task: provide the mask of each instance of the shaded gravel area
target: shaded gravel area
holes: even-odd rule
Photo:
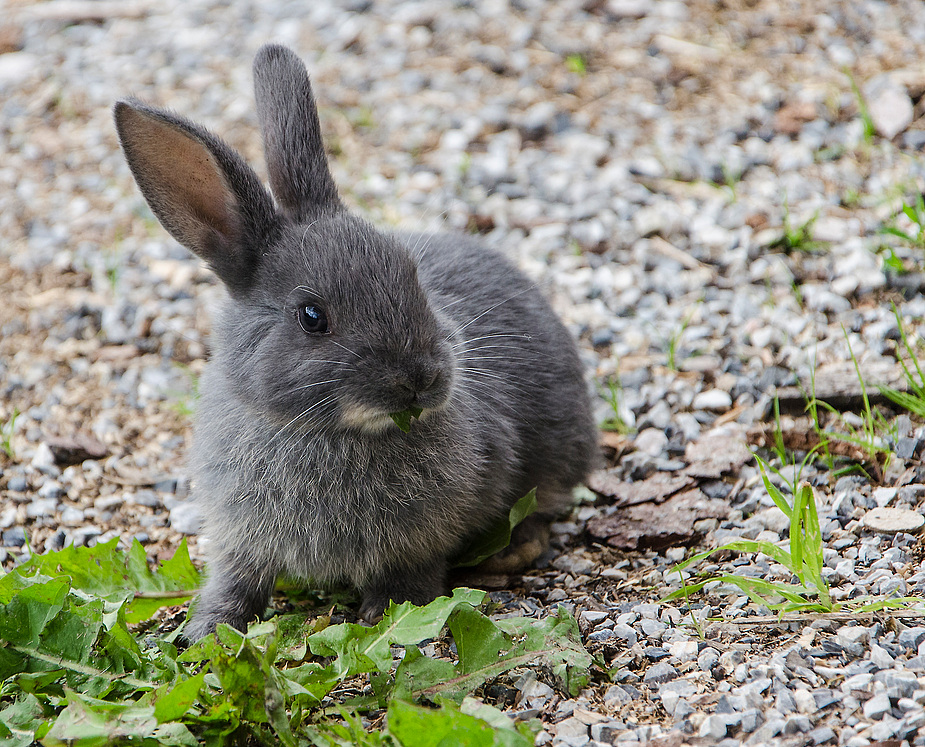
[[[895,380],[901,326],[914,347],[923,333],[922,247],[912,206],[925,185],[925,15],[919,2],[725,0],[666,0],[338,2],[81,2],[0,0],[0,442],[0,561],[9,566],[28,553],[134,535],[153,557],[169,557],[184,535],[197,556],[196,518],[183,459],[218,286],[213,277],[160,229],[138,194],[118,149],[110,113],[114,99],[129,94],[179,111],[219,133],[263,172],[249,73],[253,53],[267,40],[296,48],[311,70],[334,173],[346,201],[381,224],[480,232],[542,284],[577,337],[599,398],[598,418],[619,417],[632,433],[605,437],[610,469],[596,475],[572,516],[555,525],[554,547],[536,570],[517,578],[480,578],[504,614],[542,615],[562,603],[575,613],[588,646],[616,671],[574,699],[565,698],[542,671],[521,671],[482,694],[520,718],[542,718],[537,744],[872,744],[925,744],[925,622],[913,613],[778,617],[725,584],[713,583],[689,604],[655,602],[681,583],[673,567],[693,548],[711,548],[738,538],[785,542],[790,527],[762,485],[748,447],[768,446],[772,396],[812,380],[842,396],[850,412],[826,425],[846,433],[863,425],[852,354],[871,385]],[[925,594],[920,520],[925,511],[924,429],[916,419],[885,411],[877,443],[890,460],[846,448],[844,456],[866,460],[866,473],[840,474],[823,461],[803,469],[819,500],[826,576],[836,600]],[[711,557],[707,570],[788,582],[790,572],[767,556]],[[782,424],[792,443],[809,431],[798,392]]]

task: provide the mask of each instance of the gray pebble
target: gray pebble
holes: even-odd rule
[[[662,662],[651,665],[647,668],[643,680],[646,684],[651,686],[667,682],[675,679],[679,676],[677,669],[669,664]]]
[[[199,531],[201,518],[198,507],[195,503],[189,503],[183,502],[175,505],[170,511],[170,524],[172,528],[184,534],[195,534]]]
[[[22,476],[17,475],[9,478],[7,485],[8,490],[15,492],[26,492],[28,489],[28,482],[26,478]]]
[[[721,715],[714,714],[708,716],[701,725],[698,731],[698,737],[708,739],[719,740],[725,737],[727,732],[728,726],[726,719]]]
[[[2,534],[3,547],[22,547],[26,542],[26,536],[22,527],[12,527],[12,528],[4,530]]]
[[[891,711],[891,707],[890,701],[886,694],[882,693],[873,697],[863,705],[863,711],[865,718],[873,720],[878,720]]]

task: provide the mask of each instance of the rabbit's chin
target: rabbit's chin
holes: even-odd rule
[[[344,427],[359,430],[366,433],[376,434],[397,426],[389,414],[361,405],[353,404],[345,407],[341,414],[341,422]]]

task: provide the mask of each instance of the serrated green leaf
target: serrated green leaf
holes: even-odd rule
[[[422,608],[406,602],[400,605],[391,604],[378,624],[372,627],[347,623],[331,626],[310,636],[307,640],[310,650],[317,656],[337,656],[335,665],[341,678],[365,672],[388,670],[392,664],[390,645],[412,645],[439,635],[450,615],[460,606],[472,607],[482,603],[486,592],[464,588],[456,588],[451,597],[440,597]]]
[[[29,693],[24,693],[0,710],[0,730],[6,728],[2,735],[4,747],[28,747],[33,744],[36,727],[46,719],[46,714],[39,700],[33,695]]]
[[[0,639],[15,644],[29,645],[37,642],[41,633],[46,627],[63,609],[68,592],[68,584],[61,580],[49,580],[22,587],[9,603],[0,606]]]
[[[506,633],[487,617],[474,608],[459,608],[449,620],[450,631],[456,644],[459,661],[459,673],[468,674],[488,665],[496,664],[501,656],[509,652],[513,647],[511,636]]]
[[[532,747],[533,741],[514,730],[493,728],[490,724],[476,716],[463,713],[454,706],[446,704],[437,709],[424,708],[396,699],[389,706],[387,714],[388,731],[405,747],[451,747],[464,743],[459,740],[464,734],[466,747]]]
[[[190,708],[196,700],[203,685],[205,671],[184,680],[163,686],[155,692],[154,703],[154,716],[160,724],[180,719]]]
[[[117,550],[118,537],[109,542],[90,547],[69,546],[57,552],[33,556],[11,572],[22,577],[40,574],[52,577],[68,576],[72,588],[101,597],[131,591],[136,597],[127,610],[126,618],[129,623],[136,623],[149,618],[159,607],[182,602],[194,595],[199,584],[199,575],[189,558],[184,538],[171,560],[164,562],[156,573],[149,568],[143,547],[135,540],[126,555]]]
[[[556,615],[537,620],[529,618],[508,618],[497,621],[497,626],[515,638],[521,637],[518,647],[523,649],[525,653],[535,652],[551,669],[560,682],[564,690],[574,697],[585,687],[589,681],[593,659],[581,643],[581,635],[574,617],[563,607],[559,606]]]
[[[424,692],[428,692],[428,697],[433,698],[433,692],[429,692],[436,686],[442,686],[439,691],[441,695],[461,701],[463,697],[482,683],[476,680],[476,684],[470,687],[470,683],[457,677],[457,668],[450,661],[428,657],[421,653],[416,645],[405,646],[405,654],[397,669],[392,689],[382,688],[380,695],[383,699],[387,696],[416,701]]]
[[[493,555],[505,549],[510,544],[513,529],[537,509],[536,489],[532,489],[515,503],[509,512],[507,517],[478,538],[458,557],[451,562],[452,567],[471,567],[477,565]]]
[[[76,745],[83,747],[99,747],[147,738],[153,735],[157,726],[152,706],[138,705],[133,702],[113,703],[92,698],[68,690],[66,694],[67,704],[41,742],[47,747],[72,747]]]

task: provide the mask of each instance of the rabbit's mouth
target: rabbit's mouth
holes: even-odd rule
[[[375,408],[359,404],[346,405],[341,414],[341,421],[343,425],[350,429],[358,430],[365,433],[374,434],[380,433],[390,428],[397,428],[391,415]],[[422,413],[422,418],[427,413]]]

